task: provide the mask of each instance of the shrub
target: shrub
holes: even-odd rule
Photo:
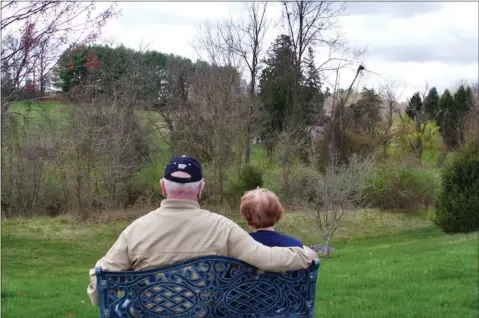
[[[314,190],[314,207],[312,215],[325,241],[325,249],[324,258],[329,257],[329,249],[331,241],[336,231],[342,226],[345,213],[352,205],[361,200],[369,178],[373,169],[373,158],[369,156],[362,159],[355,155],[350,157],[347,164],[341,164],[338,154],[331,154],[329,161],[328,166],[324,175],[314,182],[312,187]]]
[[[453,162],[445,167],[442,172],[442,185],[438,196],[436,216],[436,224],[447,233],[462,232],[469,232],[479,230],[479,151],[476,143],[472,142],[459,150],[458,155],[454,158]]]
[[[241,171],[238,177],[230,179],[228,185],[228,197],[232,204],[234,205],[238,204],[241,196],[247,191],[263,186],[263,178],[261,170],[251,165],[246,165]]]
[[[279,196],[283,204],[288,205],[293,205],[293,207],[304,208],[313,200],[314,194],[314,185],[320,177],[320,173],[302,164],[295,164],[288,170],[278,168],[274,169],[268,169],[265,175],[266,182],[265,187],[274,192]]]
[[[405,166],[394,166],[386,164],[377,168],[370,181],[365,194],[363,203],[373,207],[388,210],[409,210],[426,207],[434,203],[439,182],[434,170],[416,169]]]
[[[239,181],[239,185],[241,185],[245,191],[251,190],[263,186],[263,181],[262,172],[257,168],[253,166],[249,165],[243,168],[240,174]]]
[[[139,170],[134,177],[132,181],[132,188],[131,190],[135,195],[137,199],[141,198],[142,196],[146,196],[148,198],[142,198],[150,201],[160,201],[162,198],[162,196],[160,184],[160,180],[163,176],[163,170],[165,165],[163,161],[159,160],[146,165]]]

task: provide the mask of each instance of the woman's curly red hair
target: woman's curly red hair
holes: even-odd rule
[[[270,227],[275,225],[284,215],[284,209],[279,199],[274,192],[268,190],[263,188],[257,188],[257,189],[246,192],[241,199],[240,204],[240,211],[243,218],[245,219],[249,226],[257,229]]]

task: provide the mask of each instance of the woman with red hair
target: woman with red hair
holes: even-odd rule
[[[247,223],[251,231],[250,235],[257,241],[264,245],[272,247],[276,246],[281,247],[304,247],[312,257],[317,258],[317,254],[313,250],[308,247],[303,246],[301,241],[292,237],[275,231],[274,227],[279,220],[284,216],[284,209],[278,197],[273,192],[263,188],[259,188],[246,192],[241,199],[240,208],[241,215]]]

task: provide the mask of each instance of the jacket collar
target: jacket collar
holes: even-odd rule
[[[162,201],[160,205],[160,209],[165,209],[186,210],[192,210],[190,209],[196,210],[200,209],[200,204],[196,201],[190,200],[170,199],[166,199]]]

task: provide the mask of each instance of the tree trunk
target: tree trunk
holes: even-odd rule
[[[419,135],[416,139],[415,147],[416,149],[416,155],[418,159],[421,159],[423,151],[423,147],[421,138]]]
[[[244,141],[245,149],[245,163],[247,166],[250,162],[251,152],[251,120],[252,114],[254,110],[253,106],[255,101],[255,91],[256,71],[256,67],[257,66],[253,65],[253,69],[251,70],[250,77],[250,87],[249,91],[250,103],[248,106],[248,115],[246,121],[246,136],[245,134],[246,140]]]
[[[436,168],[441,168],[445,160],[447,154],[445,149],[438,158],[436,164]]]
[[[331,239],[329,238],[330,239],[326,239],[324,246],[324,258],[329,258],[330,256],[330,247]]]
[[[245,151],[245,164],[247,164],[247,166],[250,162],[251,152],[251,127],[248,119],[247,123],[246,124],[246,137],[244,141]]]
[[[243,152],[244,142],[243,138],[239,137],[237,160],[238,164],[237,169],[237,173],[238,177],[240,176],[242,169]],[[246,149],[247,151],[247,147],[245,147]],[[247,165],[247,162],[246,163]]]

